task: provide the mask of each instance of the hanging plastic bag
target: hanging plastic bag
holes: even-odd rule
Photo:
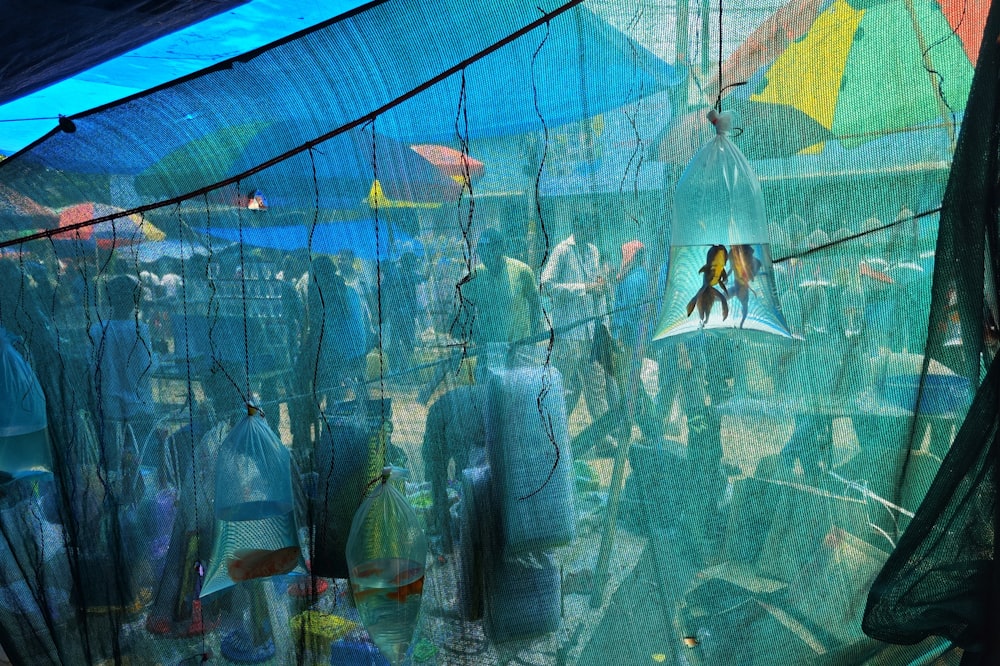
[[[234,427],[220,447],[216,470],[215,513],[217,528],[208,573],[200,596],[204,597],[238,582],[295,572],[305,573],[294,512],[290,455],[257,409],[249,406],[247,417]]]
[[[427,541],[418,518],[402,493],[390,483],[390,476],[398,478],[399,472],[387,467],[383,469],[381,483],[362,504],[353,520],[347,546],[347,557],[353,596],[364,626],[378,648],[393,666],[400,666],[407,653],[417,625],[424,582]]]
[[[790,338],[791,334],[781,312],[774,284],[766,211],[758,179],[742,153],[727,136],[732,122],[730,114],[711,110],[707,118],[715,126],[716,136],[694,156],[679,179],[674,196],[674,211],[669,260],[669,271],[659,323],[652,338],[656,341],[670,336],[712,329],[740,329]]]
[[[35,471],[51,471],[52,464],[48,438],[45,397],[33,371],[13,346],[13,339],[7,331],[0,326],[0,403],[3,407],[0,411],[0,475],[18,476]]]

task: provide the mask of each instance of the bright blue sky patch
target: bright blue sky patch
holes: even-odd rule
[[[259,47],[366,4],[368,0],[252,0],[246,4],[161,38],[63,81],[0,106],[0,153],[9,154],[16,152],[52,129],[58,115],[71,115],[106,104],[178,78]],[[40,120],[18,120],[28,118],[44,118]]]

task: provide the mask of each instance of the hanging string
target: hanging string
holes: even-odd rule
[[[635,146],[623,172],[619,187],[619,194],[624,195],[625,183],[632,168],[633,162],[635,162],[635,171],[632,192],[634,201],[638,204],[639,196],[639,176],[644,157],[643,147],[644,143],[638,128],[637,121],[638,112],[644,100],[644,81],[639,80],[638,98],[633,109],[625,107],[624,114],[632,130],[635,141]],[[629,92],[631,97],[635,80],[639,78],[638,51],[635,39],[630,39],[629,44],[632,55],[633,77]],[[632,19],[626,28],[626,33],[633,34],[645,10],[639,8],[633,15]],[[632,210],[628,210],[627,215],[639,227],[640,221]]]
[[[251,390],[250,371],[249,331],[246,284],[246,270],[244,252],[245,245],[244,240],[243,217],[243,206],[237,206],[237,213],[239,241],[240,278],[243,321],[244,365],[246,384],[246,397],[245,402],[249,404],[253,401],[253,395]],[[237,190],[241,191],[241,185],[237,181]]]
[[[312,332],[307,329],[310,325],[310,315],[308,305],[308,280],[312,278],[312,263],[314,236],[318,224],[320,201],[320,192],[314,152],[311,148],[308,152],[313,183],[314,205],[313,216],[308,233],[307,246],[307,256],[309,260],[310,274],[307,281],[305,304],[305,323],[303,328],[306,332],[300,337],[304,340]],[[322,293],[319,292],[323,314],[323,323],[320,328],[320,337],[317,343],[317,357],[314,362],[313,378],[311,388],[311,396],[314,404],[322,419],[322,427],[332,436],[332,429],[325,410],[320,409],[317,386],[318,382],[319,352],[322,348],[322,337],[325,325],[325,304]],[[325,476],[323,506],[328,506],[333,484],[330,483],[335,469],[336,461],[336,449],[331,440],[330,453],[330,464]],[[310,580],[308,595],[311,604],[316,604],[319,595],[318,575],[310,569]],[[307,519],[310,526],[316,526],[316,502],[307,502]],[[309,539],[310,561],[315,560],[318,544],[315,538]],[[289,396],[289,401],[298,400],[293,396]],[[305,632],[305,622],[301,630]],[[323,441],[318,436],[317,441]],[[299,640],[305,640],[303,635]]]
[[[543,428],[555,452],[555,458],[553,465],[545,479],[539,487],[517,499],[526,500],[542,491],[553,477],[561,457],[561,452],[556,440],[551,416],[545,408],[545,401],[552,389],[553,382],[551,358],[554,346],[556,334],[551,315],[545,305],[545,299],[540,299],[542,304],[542,313],[548,332],[548,338],[539,393],[536,397],[536,408],[542,420]],[[533,54],[531,61],[531,75],[534,110],[543,127],[543,151],[535,180],[535,204],[541,230],[545,243],[543,257],[539,263],[538,288],[541,293],[541,269],[549,258],[550,242],[542,213],[540,184],[549,145],[548,128],[538,102],[538,89],[536,79],[536,68],[537,59],[550,34],[550,24],[545,22],[546,32]],[[585,93],[583,66],[583,55],[581,46],[580,60],[581,74],[581,87]],[[578,19],[577,29],[582,41],[581,25]]]
[[[464,297],[463,288],[474,276],[475,270],[471,234],[475,202],[472,197],[471,180],[467,158],[469,149],[467,105],[467,94],[465,70],[461,70],[460,85],[457,109],[454,124],[454,129],[462,151],[465,182],[457,200],[456,206],[458,225],[463,242],[463,257],[465,261],[465,273],[455,285],[455,293],[458,304],[457,311],[449,329],[449,334],[454,335],[456,326],[461,325],[459,346],[462,350],[455,373],[460,372],[461,364],[468,356],[468,349],[477,312]],[[462,205],[467,183],[470,196],[467,216],[462,214]]]
[[[318,223],[319,209],[319,193],[318,180],[314,154],[311,149],[309,153],[312,172],[314,195],[314,207],[313,218],[309,231],[307,243],[307,254],[309,258],[310,272],[308,279],[310,285],[315,284],[316,293],[320,303],[320,317],[319,330],[316,334],[316,343],[315,356],[313,360],[313,373],[310,390],[314,406],[322,421],[322,427],[329,433],[333,433],[325,410],[320,399],[320,381],[319,372],[326,325],[326,305],[323,287],[312,269],[314,234]],[[306,314],[307,320],[311,325],[310,313],[308,307],[308,294],[311,287],[307,287],[306,304]],[[308,335],[312,336],[314,332],[310,330]],[[332,460],[329,474],[332,474]],[[318,439],[323,433],[317,433]]]
[[[214,252],[212,238],[212,225],[211,210],[207,195],[205,193],[206,233],[209,239],[208,248],[208,256],[206,264],[206,277],[210,291],[206,314],[209,318],[208,331],[209,344],[213,371],[220,371],[241,397],[244,403],[249,403],[249,395],[243,397],[243,389],[229,372],[225,364],[219,359],[215,341],[215,333],[219,320],[218,286],[211,273],[211,269]],[[215,405],[217,417],[221,414],[221,406]],[[234,414],[236,410],[227,410],[225,414]],[[242,240],[240,246],[241,258],[242,262]],[[240,232],[242,239],[242,228]],[[246,325],[244,316],[244,326]]]
[[[387,465],[388,451],[388,444],[385,430],[387,426],[386,421],[385,388],[385,368],[383,326],[383,305],[382,284],[381,251],[379,211],[380,204],[379,197],[372,197],[375,234],[376,277],[377,314],[378,322],[377,333],[378,337],[380,424],[380,443],[382,450],[382,464],[383,468]],[[372,145],[372,159],[373,181],[378,182],[378,167],[375,122],[374,117],[371,121]]]
[[[953,148],[956,138],[954,129],[955,121],[955,112],[948,101],[943,87],[945,78],[942,73],[934,67],[930,55],[931,50],[948,40],[958,36],[958,30],[965,18],[967,5],[963,2],[960,20],[952,27],[950,32],[929,45],[925,45],[925,39],[912,0],[905,0],[905,5],[911,20],[914,33],[921,51],[922,65],[927,72],[934,87],[936,100],[942,120],[945,122],[950,142]]]
[[[718,21],[719,45],[718,58],[718,91],[715,105],[716,111],[721,112],[721,100],[724,92],[723,83],[723,1],[719,0]]]
[[[184,351],[187,398],[189,455],[191,468],[191,504],[193,512],[193,525],[200,525],[198,502],[198,474],[199,466],[196,454],[194,415],[195,406],[190,348],[190,335],[188,321],[188,280],[183,245],[185,239],[183,231],[184,226],[181,214],[181,206],[177,203],[176,210],[178,225],[178,232],[182,245],[179,259],[181,283],[182,316],[184,335]],[[193,567],[198,581],[199,592],[204,573],[204,568],[200,559],[201,548],[200,541],[200,530],[194,529],[194,538],[196,558],[195,563],[184,563]],[[202,655],[208,654],[207,640],[203,626],[200,636]]]

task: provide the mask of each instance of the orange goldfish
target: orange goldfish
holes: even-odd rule
[[[384,593],[387,598],[404,604],[408,596],[422,594],[424,583],[424,576],[420,576],[419,578],[405,585],[400,586],[396,588],[384,588],[376,587],[364,589],[360,589],[356,586],[352,585],[353,596],[356,603],[361,601],[368,597]]]
[[[727,290],[730,296],[735,295],[742,307],[742,316],[740,325],[741,329],[748,314],[748,306],[749,294],[753,291],[750,285],[762,267],[762,262],[755,256],[753,247],[749,245],[733,245],[731,249],[729,260],[732,266],[732,272],[735,284]]]
[[[387,594],[388,598],[404,603],[409,595],[418,595],[422,594],[424,583],[424,576],[420,576],[419,578],[407,584],[400,587],[396,590]]]
[[[294,545],[276,550],[268,550],[256,549],[236,551],[228,562],[227,572],[232,580],[238,582],[258,578],[284,574],[294,569],[299,556],[299,548]]]
[[[703,324],[707,322],[715,301],[720,301],[724,320],[728,317],[728,303],[726,295],[728,274],[725,269],[728,258],[728,254],[724,245],[713,245],[708,249],[705,265],[697,271],[703,274],[703,284],[687,306],[687,313],[689,317],[697,306],[700,319]],[[717,287],[717,285],[722,287],[721,292]]]

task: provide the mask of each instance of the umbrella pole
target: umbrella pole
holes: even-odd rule
[[[928,74],[929,81],[933,90],[938,112],[944,122],[949,138],[950,147],[953,153],[956,141],[954,125],[951,119],[951,113],[941,94],[934,72],[934,67],[930,56],[928,47],[913,4],[913,0],[904,0],[921,53],[924,67]]]
[[[604,601],[604,593],[607,582],[611,553],[616,536],[617,518],[619,509],[625,469],[631,444],[630,437],[624,442],[619,444],[616,451],[610,483],[608,504],[603,533],[593,579],[590,602],[591,608],[600,608]]]

